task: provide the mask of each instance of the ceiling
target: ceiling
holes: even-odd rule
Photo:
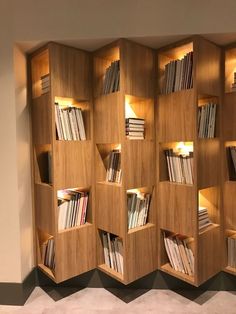
[[[152,48],[156,49],[175,42],[186,38],[190,37],[189,33],[188,35],[171,35],[167,36],[137,37],[131,37],[127,39],[129,39],[136,42]],[[89,51],[93,51],[105,45],[110,43],[119,38],[103,38],[99,39],[83,39],[51,40],[53,41],[70,46],[82,49]],[[217,44],[222,46],[227,45],[231,43],[236,42],[236,31],[235,33],[207,34],[200,34],[205,38]],[[28,41],[24,42],[16,42],[25,53],[29,53],[38,48],[46,43],[46,41]]]

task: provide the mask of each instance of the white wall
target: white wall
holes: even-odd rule
[[[236,32],[236,0],[230,0],[197,0],[158,0],[55,0],[20,0],[0,0],[0,107],[0,141],[1,145],[0,168],[0,282],[21,282],[33,266],[33,257],[30,179],[29,132],[29,113],[26,105],[25,82],[25,59],[19,49],[14,50],[14,43],[23,41],[40,40],[92,39],[103,38],[126,37],[205,33],[219,33]],[[16,75],[13,73],[15,65]]]

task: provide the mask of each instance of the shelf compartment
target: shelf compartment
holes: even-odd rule
[[[55,97],[55,103],[58,103],[59,107],[59,108],[64,109],[73,107],[76,108],[80,108],[82,112],[82,114],[84,126],[86,138],[86,140],[91,140],[91,131],[92,119],[92,115],[91,111],[92,111],[91,105],[89,101],[82,101],[71,98],[63,97]],[[54,107],[54,114],[56,114],[55,109]]]
[[[34,181],[38,183],[43,183],[48,185],[52,184],[52,146],[50,145],[42,145],[38,146],[34,146]]]
[[[60,282],[76,276],[83,273],[93,269],[96,267],[95,244],[95,227],[91,224],[87,224],[86,227],[73,229],[67,232],[58,233],[56,239],[56,249],[55,253],[56,259],[56,270],[55,268],[57,282]]]
[[[96,184],[96,224],[98,228],[117,235],[122,236],[127,229],[127,225],[123,223],[127,220],[126,217],[127,213],[126,209],[125,198],[125,193],[122,188],[112,185],[106,185]]]
[[[124,119],[125,113],[124,104],[125,100],[123,95],[119,92],[115,92],[115,93],[104,95],[98,98],[95,98],[94,113],[95,120],[94,123],[94,135],[96,143],[108,143],[121,142],[122,137],[125,127],[125,123]]]
[[[144,139],[151,140],[155,139],[154,138],[154,103],[153,99],[147,98],[136,97],[131,95],[125,95],[125,117],[126,119],[131,118],[137,118],[144,119],[145,123],[144,124]]]
[[[55,217],[54,206],[53,193],[53,189],[51,186],[47,185],[35,184],[34,192],[35,194],[34,198],[35,206],[35,215],[36,227],[42,230],[44,230],[48,233],[54,235],[55,233]]]
[[[45,47],[41,52],[35,55],[31,58],[31,71],[32,91],[32,98],[35,98],[41,96],[41,77],[45,75],[49,74],[49,50]]]
[[[121,151],[121,155],[122,153],[121,144],[117,143],[113,143],[109,144],[97,144],[95,149],[95,153],[96,173],[96,181],[100,183],[101,184],[106,184],[108,185],[112,184],[114,186],[121,186],[122,178],[122,154],[121,157],[121,180],[118,184],[118,182],[111,182],[106,180],[107,176],[107,171],[109,166],[110,152],[114,150],[118,150]]]
[[[198,243],[198,285],[202,285],[201,284],[221,271],[222,265],[221,261],[222,253],[222,249],[221,245],[222,241],[221,236],[221,230],[220,226],[215,226],[217,227],[212,228],[205,232],[199,234]]]
[[[222,128],[223,138],[228,140],[229,141],[234,141],[236,138],[236,126],[234,118],[236,115],[236,92],[232,92],[234,93],[230,93],[224,94],[224,100],[223,98],[224,106],[222,112]]]
[[[157,131],[158,137],[160,142],[172,142],[181,139],[184,141],[193,141],[195,136],[196,122],[196,111],[194,91],[192,88],[188,90],[184,90],[170,94],[165,95],[161,95],[158,97],[157,120]]]
[[[56,279],[54,274],[52,270],[43,264],[38,264],[37,267],[38,265],[39,269],[51,279],[55,282],[56,282]]]
[[[223,196],[224,194],[223,200],[223,204],[225,219],[225,228],[227,229],[234,230],[236,227],[236,216],[235,203],[236,183],[235,181],[227,181],[229,182],[225,182],[223,188]]]
[[[126,140],[124,143],[124,147],[122,153],[124,172],[123,178],[126,190],[131,189],[138,187],[153,186],[155,181],[155,170],[151,161],[155,159],[154,145],[154,141],[134,141]]]
[[[179,272],[173,269],[169,263],[166,263],[160,267],[160,270],[168,274],[169,275],[173,276],[192,285],[196,285],[195,282],[195,278],[186,274]]]
[[[52,80],[53,88],[53,92],[55,96],[62,97],[68,97],[81,100],[89,100],[91,96],[90,89],[91,74],[90,55],[86,52],[76,48],[70,47],[56,43],[49,43],[50,63],[50,67],[51,77],[56,79]]]
[[[225,50],[225,93],[229,93],[233,92],[232,89],[232,83],[234,83],[234,74],[236,71],[236,48],[234,47],[230,48]]]
[[[109,276],[122,283],[126,283],[124,281],[124,276],[118,272],[117,272],[109,267],[105,264],[100,264],[102,265],[98,265],[98,269],[105,273]]]
[[[236,171],[234,165],[233,157],[236,150],[236,141],[226,141],[224,145],[225,163],[224,168],[225,180],[229,180],[229,182],[235,182],[236,180]],[[232,154],[230,147],[235,147],[235,149],[232,149]]]
[[[196,219],[197,201],[195,193],[195,187],[191,186],[172,184],[168,182],[159,182],[159,191],[158,195],[159,203],[159,224],[160,228],[167,230],[175,230],[175,232],[182,234],[186,234],[190,236],[194,237],[194,233],[197,227],[196,222],[195,224]]]
[[[51,102],[50,95],[46,94],[32,100],[32,127],[33,139],[34,145],[40,145],[51,144],[52,142],[52,122],[51,117],[50,119],[52,113],[51,106]]]
[[[198,180],[197,184],[199,189],[202,189],[210,187],[219,185],[220,175],[220,167],[219,169],[220,161],[220,140],[216,138],[214,139],[209,139],[206,141],[199,140],[196,147],[197,153],[197,180]]]
[[[77,186],[81,187],[91,186],[91,177],[92,165],[91,167],[92,159],[92,145],[91,141],[56,141],[54,149],[55,149],[54,166],[56,170],[54,176],[57,190],[63,189],[67,187],[72,187]]]

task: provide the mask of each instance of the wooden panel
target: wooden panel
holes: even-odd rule
[[[217,273],[221,271],[222,265],[221,266],[222,257],[221,236],[220,227],[218,226],[210,230],[199,235],[198,246],[199,246],[198,255],[198,279],[197,281],[199,285],[213,276]]]
[[[153,97],[154,93],[154,54],[153,50],[149,48],[127,40],[121,40],[121,50],[120,54],[121,62],[120,60],[121,72],[121,81],[123,81],[124,90],[125,94],[134,95],[138,97],[145,97],[149,98]]]
[[[56,240],[56,252],[55,250],[56,258],[56,270],[55,268],[57,282],[60,282],[75,276],[93,269],[96,267],[95,243],[95,231],[94,226],[90,224],[87,224],[77,229],[73,230],[69,230],[58,234]]]
[[[157,197],[159,201],[159,215],[158,219],[160,228],[170,231],[194,237],[196,228],[197,227],[196,222],[197,212],[195,191],[194,187],[185,185],[171,183],[169,182],[160,182]]]
[[[117,93],[113,93],[99,97],[99,98],[95,99],[94,114],[95,119],[94,120],[94,128],[95,142],[98,143],[115,143],[113,142],[119,143],[121,140],[122,134],[125,135],[125,121],[124,104],[125,100],[123,95],[119,92],[115,92]]]
[[[35,184],[34,194],[35,202],[35,213],[36,227],[40,229],[49,234],[54,235],[55,231],[55,215],[53,203],[53,190],[51,186],[47,185]]]
[[[129,233],[127,237],[127,250],[126,261],[127,265],[126,269],[125,278],[126,283],[131,282],[157,269],[157,235],[155,225],[150,226],[142,229],[136,232]]]
[[[50,54],[50,63],[52,80],[52,84],[53,92],[55,96],[68,97],[74,98],[80,100],[88,100],[90,97],[90,81],[91,77],[90,62],[90,58],[89,53],[73,48],[64,46],[59,44],[51,43],[49,44]]]
[[[219,139],[209,139],[205,140],[203,139],[199,139],[197,145],[197,180],[198,180],[197,184],[199,189],[218,185],[220,177],[220,167],[219,169],[220,161],[220,143]]]
[[[55,156],[54,160],[55,174],[55,179],[56,189],[60,189],[72,187],[87,187],[91,185],[92,158],[92,143],[89,141],[57,141],[55,144]]]
[[[97,183],[96,188],[96,226],[100,229],[114,234],[122,237],[124,233],[127,229],[127,211],[125,201],[125,194],[122,188],[118,186],[111,184],[101,184]]]
[[[236,182],[230,182],[230,181],[224,183],[223,196],[223,204],[225,220],[225,228],[228,229],[236,230],[236,201],[235,197],[236,191]]]
[[[151,162],[155,160],[154,149],[154,142],[146,140],[126,140],[124,143],[124,148],[122,151],[122,158],[123,178],[126,189],[130,189],[140,187],[150,186],[154,185],[155,179],[154,180],[155,170],[155,165]]]
[[[224,95],[224,103],[222,112],[222,116],[223,126],[222,124],[223,132],[223,136],[225,140],[236,140],[236,125],[235,121],[236,111],[236,93],[230,93]]]
[[[194,101],[194,92],[191,88],[190,90],[185,90],[170,94],[166,95],[162,95],[158,97],[158,108],[157,106],[158,114],[157,130],[158,138],[159,142],[180,141],[191,141],[194,139],[196,127],[196,105]]]
[[[200,37],[196,37],[198,38],[194,40],[194,47],[193,45],[194,53],[194,61],[196,64],[196,78],[197,90],[199,94],[205,94],[219,96],[221,91],[221,48],[212,43]]]
[[[33,100],[32,107],[32,125],[33,139],[34,145],[49,144],[51,144],[52,140],[52,125],[51,114],[52,114],[50,98],[50,94],[45,94],[40,97]]]

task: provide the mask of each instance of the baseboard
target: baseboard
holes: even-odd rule
[[[0,304],[3,305],[24,305],[24,304],[35,287],[36,285],[37,270],[35,267],[28,275],[22,283],[0,283]]]
[[[39,269],[35,268],[26,278],[23,283],[0,283],[0,305],[23,305],[32,291],[37,286],[42,287],[54,300],[58,300],[86,287],[95,288],[116,289],[125,291],[130,290],[168,289],[179,291],[186,291],[200,293],[203,291],[236,291],[236,277],[225,272],[221,272],[199,287],[195,287],[178,279],[160,271],[156,271],[126,286],[100,271],[96,269],[58,284],[55,283],[49,278]]]

